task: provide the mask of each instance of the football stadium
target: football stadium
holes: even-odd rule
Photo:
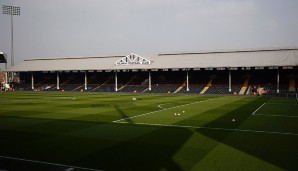
[[[189,52],[162,53],[155,55],[145,55],[135,54],[107,56],[46,58],[26,60],[4,71],[14,76],[13,80],[7,79],[8,87],[3,87],[0,97],[0,136],[0,170],[167,170],[297,170],[298,140],[298,85],[298,46],[277,48],[222,50]]]

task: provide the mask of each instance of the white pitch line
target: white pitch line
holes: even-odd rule
[[[67,165],[54,163],[40,161],[34,160],[25,159],[13,157],[4,156],[0,156],[0,158],[3,158],[13,160],[23,161],[27,162],[36,163],[42,164],[55,166],[62,167],[67,167],[68,169],[70,168],[81,169],[91,171],[102,171],[100,170],[95,169],[80,167]]]
[[[297,118],[298,116],[284,115],[272,115],[268,114],[270,115],[264,114],[253,114],[256,116],[261,116],[274,117],[288,117]]]
[[[292,105],[297,106],[298,104],[293,104],[289,103],[291,104],[281,103],[265,103],[268,105]]]
[[[114,122],[118,122],[120,121],[129,119],[143,116],[158,112],[159,112],[172,109],[185,106],[194,104],[208,101],[216,99],[217,98],[212,98],[214,99],[209,99],[201,101],[190,103],[186,104],[173,107],[169,108],[162,109],[160,110],[150,112],[138,115],[125,118],[113,121]]]
[[[170,104],[172,103],[164,103],[159,105],[158,104],[158,108],[164,109],[165,108],[161,107],[163,105]]]
[[[203,129],[214,130],[230,131],[245,132],[263,133],[270,134],[288,135],[298,136],[298,133],[281,132],[273,131],[274,132],[270,131],[253,130],[243,129],[238,129],[226,128],[208,127],[189,126],[183,125],[172,125],[160,124],[142,123],[133,123],[123,122],[119,122],[117,123],[125,124],[140,125],[155,126],[166,127],[183,128]]]
[[[263,107],[266,103],[264,103],[256,109],[251,115],[254,115],[259,109]]]

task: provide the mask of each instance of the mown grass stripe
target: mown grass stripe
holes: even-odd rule
[[[182,105],[172,107],[159,110],[158,110],[151,112],[146,113],[134,116],[128,117],[121,119],[113,121],[113,122],[117,122],[130,119],[139,117],[147,115],[154,113],[155,113],[168,110],[180,107],[182,107],[190,105],[204,102],[212,100],[214,100],[214,97],[213,99],[209,99],[201,101],[190,103]]]

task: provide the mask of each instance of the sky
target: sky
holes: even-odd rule
[[[231,49],[276,47],[291,46],[298,46],[298,0],[292,0],[46,0],[0,0],[1,9],[0,20],[0,50],[8,54],[8,66],[10,66],[11,34],[10,16],[2,14],[2,5],[11,5],[21,7],[21,16],[13,16],[14,36],[14,47],[15,65],[26,59],[38,58],[61,57],[117,55],[126,55],[131,53],[140,54],[155,54],[167,52]],[[0,69],[4,70],[4,64],[0,64]]]

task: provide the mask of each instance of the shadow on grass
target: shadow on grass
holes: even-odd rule
[[[123,120],[127,121],[129,123],[135,123],[131,120],[133,119],[128,118],[130,117],[126,115],[118,106],[114,105],[113,105],[116,110],[121,116],[122,119],[123,117]]]
[[[220,131],[216,130],[196,129],[197,132],[208,137],[213,139],[216,141],[224,144],[234,148],[240,150],[245,153],[260,159],[278,167],[282,168],[286,170],[295,170],[298,168],[297,157],[298,152],[297,148],[298,138],[297,136],[274,134],[270,134],[250,132]],[[209,123],[203,126],[206,127],[212,127],[233,129],[237,129],[255,110],[270,98],[260,98],[256,100],[242,106]],[[252,123],[255,124],[265,124],[262,122],[258,123]],[[230,121],[235,118],[236,122]],[[255,125],[251,125],[252,129]]]
[[[0,130],[0,135],[1,139],[0,144],[0,155],[19,156],[22,154],[22,150],[28,151],[28,149],[22,149],[22,146],[27,143],[30,143],[42,139],[58,134],[61,134],[83,129],[102,124],[104,123],[92,122],[84,122],[78,121],[60,120],[50,119],[30,118],[22,117],[24,118],[16,117],[0,117],[1,121]],[[30,147],[33,149],[36,147]]]
[[[174,161],[173,157],[194,132],[187,129],[145,126],[141,126],[130,124],[116,124],[80,121],[60,120],[24,118],[16,118],[14,119],[20,119],[29,124],[8,129],[0,126],[0,136],[4,138],[0,142],[0,156],[7,156],[54,163],[70,165],[107,170],[148,170],[152,171],[165,169],[166,170],[175,170],[179,171],[184,170]],[[27,170],[56,170],[57,166],[45,165],[36,163],[5,159],[0,157],[0,169],[11,170],[22,170],[25,166]]]
[[[77,165],[90,166],[88,167],[99,168],[105,170],[144,170],[152,171],[163,170],[182,171],[183,169],[174,161],[173,157],[186,141],[194,133],[188,129],[172,128],[163,127],[141,126],[124,124],[124,126],[130,127],[133,126],[137,129],[155,129],[155,130],[145,134],[140,135],[135,138],[119,143],[108,148],[105,148],[83,158],[77,161]]]

